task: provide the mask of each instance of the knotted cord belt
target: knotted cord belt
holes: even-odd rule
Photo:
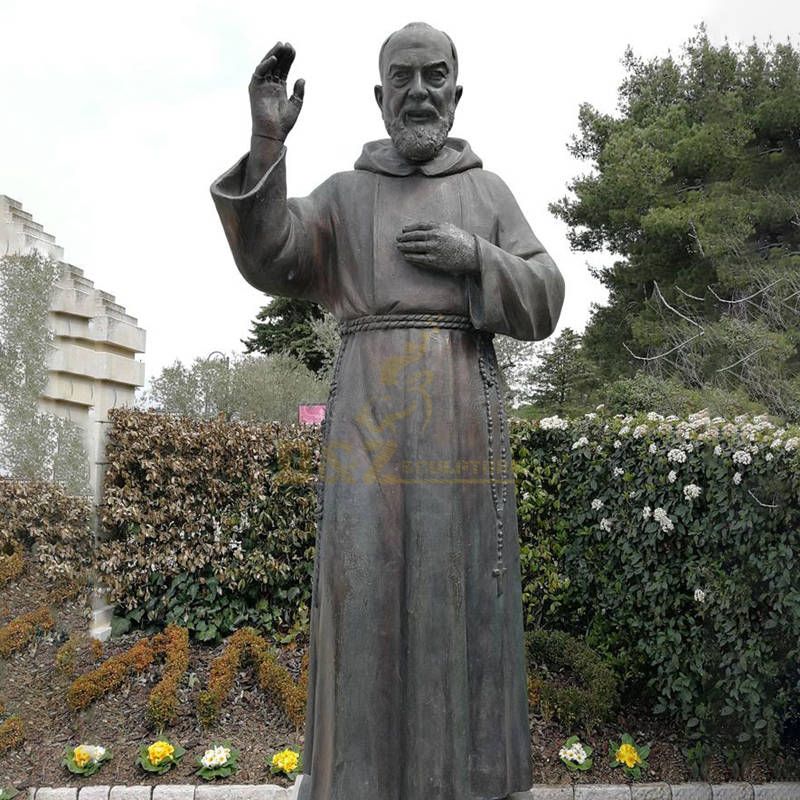
[[[364,316],[339,323],[339,332],[342,337],[364,331],[409,328],[432,328],[466,330],[475,330],[469,317],[462,315],[419,313],[421,314],[395,314]]]
[[[487,449],[490,486],[495,515],[496,535],[496,563],[492,573],[497,582],[497,595],[502,595],[506,569],[503,556],[504,542],[504,515],[508,493],[508,481],[507,422],[495,355],[492,345],[493,334],[477,331],[468,316],[458,315],[421,313],[417,314],[394,314],[365,316],[340,322],[338,328],[342,341],[334,366],[327,411],[323,425],[322,457],[317,492],[317,533],[314,584],[314,604],[319,606],[319,587],[321,529],[324,507],[324,487],[325,465],[330,425],[333,415],[342,361],[350,336],[357,333],[376,330],[427,328],[472,331],[480,335],[478,363],[483,388],[487,427]],[[500,441],[501,468],[499,477],[495,466],[495,446],[497,437]],[[492,399],[497,402],[499,430],[495,432],[492,410]]]

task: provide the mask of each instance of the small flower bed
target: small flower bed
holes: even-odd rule
[[[648,746],[637,747],[631,737],[627,734],[623,734],[619,744],[613,742],[609,743],[609,756],[612,768],[621,767],[626,776],[633,780],[639,780],[643,772],[647,770],[649,766],[647,760],[650,750]]]
[[[107,762],[112,758],[111,751],[100,745],[81,744],[73,748],[69,748],[65,751],[62,763],[70,772],[86,777],[93,775]]]
[[[236,772],[238,764],[239,751],[231,746],[227,741],[222,743],[212,743],[211,747],[205,751],[204,755],[198,759],[199,768],[196,773],[203,779],[208,781],[228,777]]]
[[[147,772],[158,774],[164,774],[177,764],[185,754],[185,749],[164,739],[156,741],[149,745],[143,745],[139,751],[138,764]]]

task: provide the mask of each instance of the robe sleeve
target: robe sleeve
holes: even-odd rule
[[[253,286],[265,293],[318,302],[324,305],[330,283],[330,266],[334,261],[329,187],[326,182],[307,197],[286,199],[285,147],[278,158],[256,185],[248,192],[242,192],[248,156],[244,157],[212,184],[211,192],[236,264],[243,277]]]
[[[564,280],[559,270],[530,228],[509,189],[498,177],[489,173],[483,173],[487,179],[480,192],[492,209],[496,219],[493,242],[476,235],[480,271],[479,276],[467,278],[468,305],[472,323],[477,329],[506,335],[523,340],[540,340],[549,336],[555,329],[564,300]]]

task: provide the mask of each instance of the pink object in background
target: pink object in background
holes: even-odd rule
[[[317,425],[321,425],[325,419],[326,411],[326,404],[316,404],[310,405],[300,404],[298,407],[298,418],[300,424]]]

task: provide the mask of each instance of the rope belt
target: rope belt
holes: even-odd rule
[[[394,314],[366,316],[344,321],[339,323],[339,332],[342,337],[364,331],[409,328],[432,328],[466,330],[475,330],[469,317],[462,315],[434,314],[421,313],[419,314]]]

